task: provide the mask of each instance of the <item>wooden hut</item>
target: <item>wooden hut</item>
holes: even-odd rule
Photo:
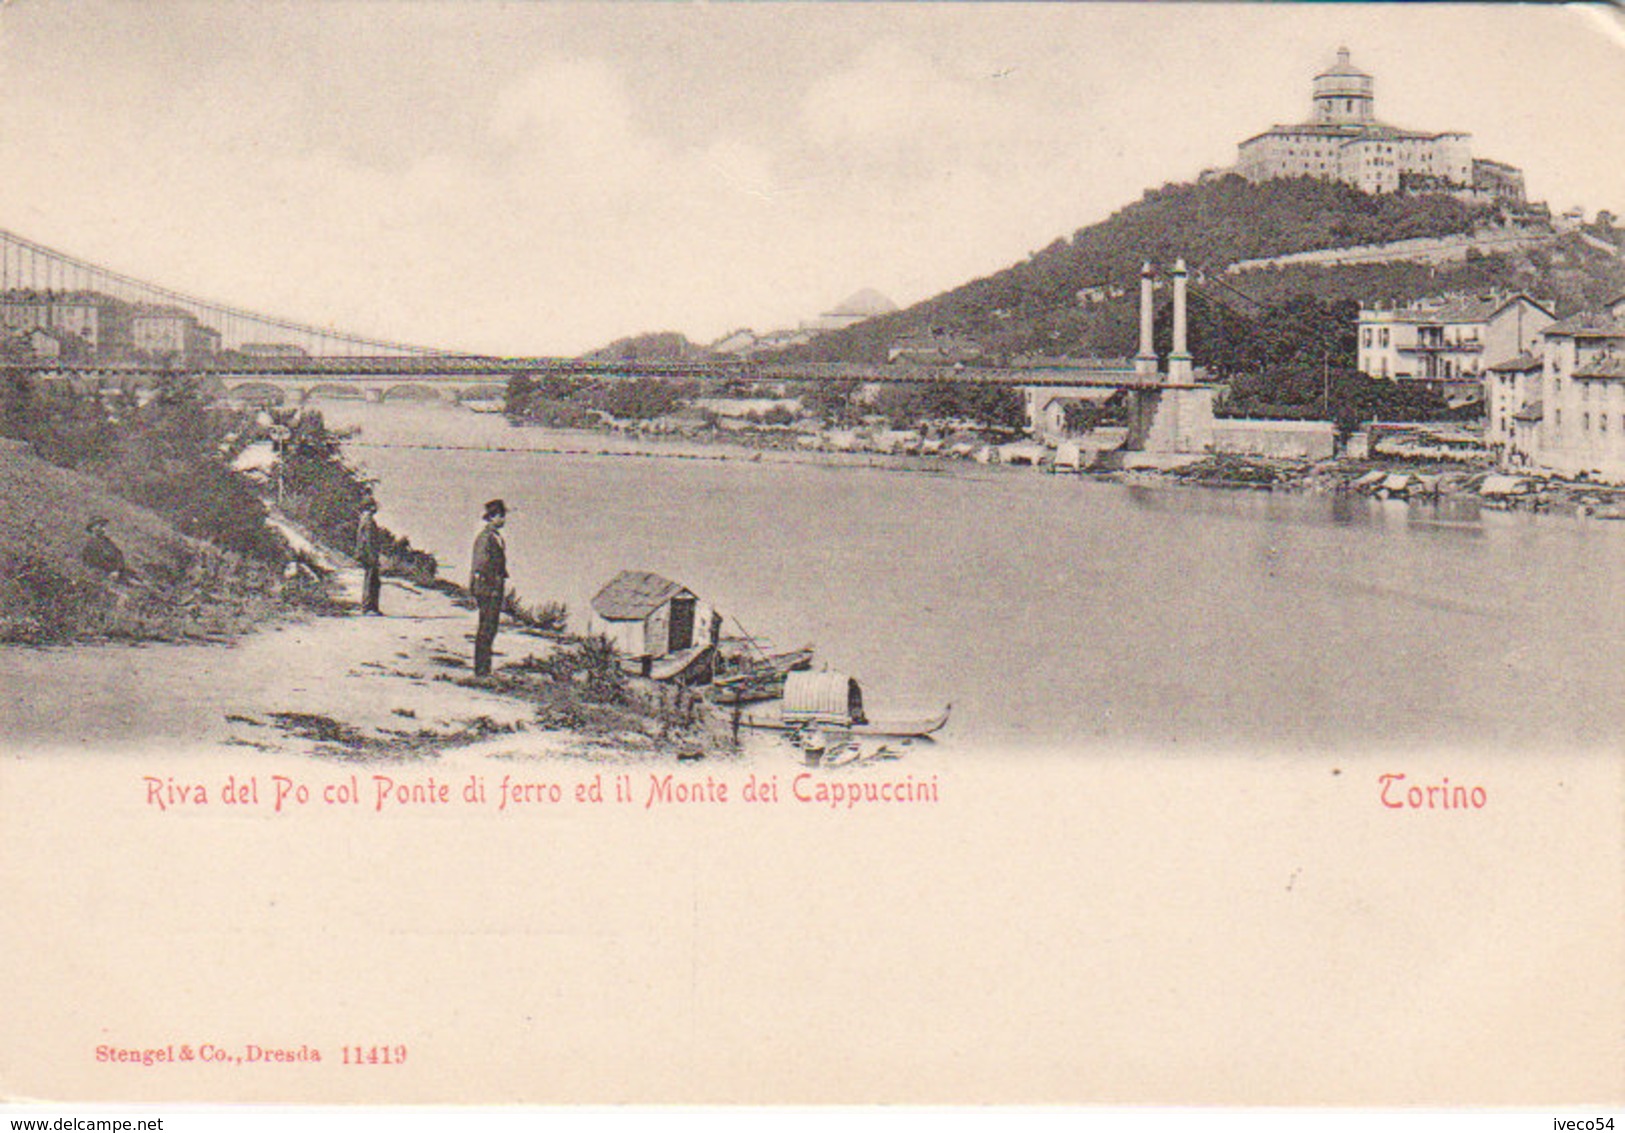
[[[606,636],[624,658],[634,660],[646,675],[655,660],[706,646],[714,646],[720,634],[722,616],[683,585],[650,572],[621,571],[592,598],[592,615],[589,622],[589,632]]]

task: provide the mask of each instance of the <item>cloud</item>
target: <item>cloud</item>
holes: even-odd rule
[[[800,114],[810,138],[826,148],[853,147],[870,152],[901,147],[908,150],[956,144],[956,138],[980,138],[1009,124],[1010,97],[998,86],[1009,74],[954,72],[930,56],[896,43],[886,42],[871,46],[848,68],[815,82],[805,96]]]
[[[566,147],[574,151],[591,152],[623,142],[631,135],[631,102],[620,79],[610,65],[599,59],[557,60],[538,66],[497,93],[489,124],[492,135],[500,139]]]
[[[700,27],[686,13],[659,24],[663,37],[609,5],[497,5],[464,27],[467,13],[402,5],[381,36],[369,10],[314,20],[298,5],[267,32],[259,12],[222,31],[224,7],[204,5],[204,20],[124,14],[66,35],[77,20],[37,4],[0,24],[0,213],[7,228],[134,275],[257,310],[374,335],[496,351],[571,352],[641,329],[680,329],[698,338],[739,325],[789,326],[866,285],[905,303],[1000,267],[1136,197],[1142,188],[1232,159],[1234,141],[1294,108],[1331,32],[1319,14],[1149,15],[1136,5],[710,6]],[[1545,81],[1565,61],[1606,88],[1592,106],[1609,109],[1617,44],[1571,16],[1586,36],[1566,36],[1543,14],[1519,75],[1478,86],[1408,62],[1414,43],[1478,42],[1492,26],[1502,42],[1529,31],[1537,18],[1523,12],[1471,19],[1473,37],[1417,36],[1417,27],[1457,27],[1462,19],[1394,13],[1365,38],[1395,108],[1407,72],[1463,106],[1416,114],[1415,123],[1472,127],[1487,153],[1529,167],[1532,188],[1561,173],[1565,199],[1618,209],[1618,161],[1565,144],[1561,85]],[[1310,60],[1266,75],[1247,65],[1272,53]],[[1144,69],[1152,44],[1165,66]],[[289,50],[266,54],[267,36]]]

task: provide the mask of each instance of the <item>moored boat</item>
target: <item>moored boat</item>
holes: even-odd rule
[[[820,672],[792,672],[787,676],[783,700],[779,704],[741,713],[740,726],[793,734],[834,733],[856,737],[905,739],[928,737],[941,730],[948,722],[952,704],[929,716],[871,718],[864,709],[861,687],[856,680],[842,673],[827,670]]]
[[[714,659],[714,648],[708,643],[703,643],[648,661],[647,676],[657,681],[678,682],[691,685],[702,684],[710,678]],[[633,665],[639,664],[634,660]]]
[[[728,705],[775,699],[783,695],[787,677],[790,672],[809,669],[815,653],[811,646],[798,650],[735,661],[733,671],[720,671],[713,677],[708,696],[714,703]]]

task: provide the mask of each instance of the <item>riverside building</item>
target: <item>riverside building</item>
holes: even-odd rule
[[[1489,368],[1485,376],[1486,444],[1504,469],[1548,472],[1625,484],[1625,295],[1600,310],[1582,312],[1544,327],[1533,350]]]
[[[1375,378],[1453,383],[1474,382],[1492,369],[1534,349],[1540,332],[1555,321],[1555,315],[1544,304],[1522,293],[1494,294],[1440,296],[1397,307],[1363,307],[1359,314],[1357,368]]]
[[[1525,405],[1536,439],[1531,464],[1568,476],[1585,476],[1625,484],[1625,295],[1603,310],[1581,313],[1547,327],[1543,333],[1541,384],[1538,399]]]

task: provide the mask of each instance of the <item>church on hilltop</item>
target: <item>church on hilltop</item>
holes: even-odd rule
[[[1522,204],[1525,198],[1522,172],[1508,165],[1472,158],[1469,133],[1415,131],[1384,124],[1375,117],[1374,78],[1351,63],[1349,49],[1340,47],[1335,64],[1312,79],[1312,120],[1294,125],[1278,125],[1238,144],[1238,163],[1232,171],[1255,183],[1279,178],[1308,177],[1343,182],[1371,194],[1398,192],[1407,189],[1434,189]]]

